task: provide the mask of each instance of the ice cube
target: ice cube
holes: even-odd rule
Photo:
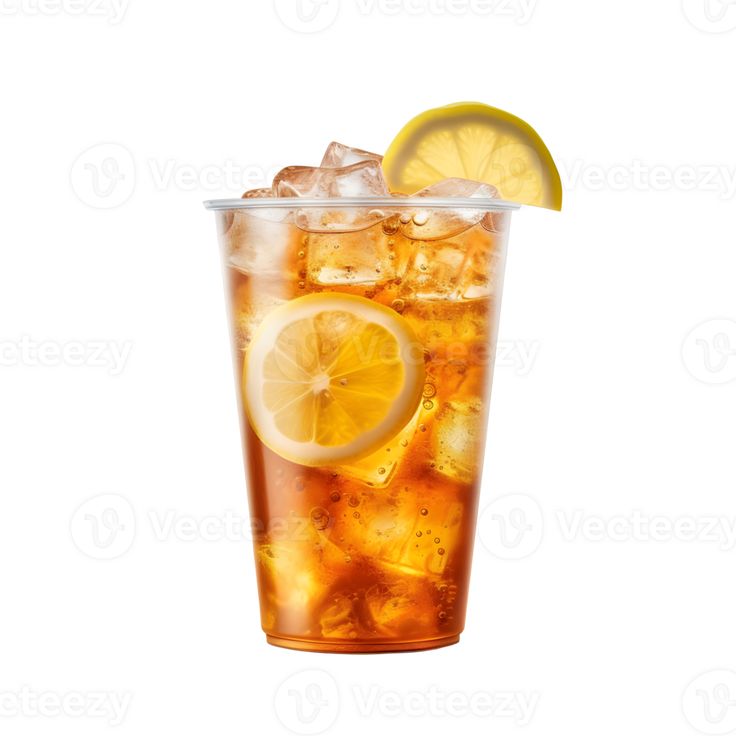
[[[299,546],[293,543],[273,543],[261,545],[257,551],[257,562],[271,602],[280,608],[282,616],[292,614],[296,617],[303,616],[303,612],[319,597],[324,581],[320,580],[319,572],[304,563],[310,552],[308,545]]]
[[[467,487],[450,481],[425,468],[423,477],[394,484],[390,492],[376,493],[374,489],[361,488],[358,484],[345,484],[339,504],[344,506],[335,509],[335,525],[330,537],[353,559],[353,564],[363,559],[381,570],[380,579],[386,580],[393,576],[429,577],[440,574],[453,556],[462,537],[465,502],[467,498]]]
[[[409,322],[418,338],[428,351],[433,362],[438,361],[459,361],[467,364],[487,360],[486,352],[489,351],[490,328],[495,316],[495,305],[489,300],[464,301],[460,300],[407,300],[402,315]],[[443,387],[439,378],[437,383],[438,391]]]
[[[233,224],[235,211],[231,209],[229,210],[220,210],[215,212],[217,220],[218,235],[219,235],[221,242],[224,242],[223,237],[229,230]]]
[[[296,525],[293,535],[281,535],[285,538],[275,539],[267,535],[264,542],[257,545],[256,552],[261,589],[269,606],[277,609],[278,623],[283,629],[306,635],[318,621],[313,621],[323,605],[328,603],[326,597],[333,586],[351,571],[343,551],[330,541],[328,530],[321,531],[311,523],[307,526]]]
[[[486,364],[476,364],[471,360],[460,357],[447,360],[439,360],[429,363],[428,369],[431,380],[437,383],[438,387],[437,397],[435,401],[438,407],[443,407],[446,400],[457,401],[487,400],[487,388],[490,378],[491,366]],[[488,348],[488,363],[494,357]]]
[[[509,223],[510,215],[510,211],[496,211],[492,212],[487,212],[481,221],[482,226],[487,230],[497,234],[507,232]]]
[[[422,300],[475,300],[493,297],[500,292],[502,277],[506,235],[490,232],[480,227],[475,227],[448,240],[415,243],[414,253],[405,274],[402,292],[409,297],[413,295]]]
[[[435,471],[460,482],[469,483],[476,481],[479,477],[483,458],[483,445],[486,421],[486,414],[483,403],[478,399],[470,399],[466,401],[446,401],[437,413],[433,430],[433,451],[435,458]]]
[[[421,408],[419,408],[410,422],[384,446],[367,457],[352,464],[339,467],[336,471],[370,486],[379,488],[387,486],[401,464],[417,431],[421,412]]]
[[[479,239],[476,243],[472,244],[468,257],[463,265],[462,271],[459,277],[459,292],[464,300],[487,298],[496,295],[500,290],[503,271],[503,249],[496,237],[491,236],[490,238]]]
[[[274,179],[273,191],[276,196],[285,197],[307,197],[312,198],[368,196],[388,196],[388,189],[384,179],[380,163],[374,160],[367,160],[348,165],[334,168],[291,166],[281,170]]]
[[[243,199],[271,197],[273,196],[272,188],[261,188],[249,190],[245,192],[242,196]]]
[[[321,163],[321,167],[343,167],[348,166],[365,161],[375,161],[381,164],[383,156],[356,148],[354,148],[332,141],[327,148]]]
[[[372,285],[382,283],[395,278],[394,254],[386,236],[379,225],[365,230],[340,234],[310,233],[306,236],[307,264],[307,277],[310,283],[323,286],[358,284]]]
[[[491,297],[499,290],[502,273],[505,234],[492,233],[478,225],[446,240],[414,241],[413,254],[405,273],[402,286],[403,292],[408,298],[414,297],[425,300],[448,300],[457,299],[470,300]]]
[[[434,620],[435,606],[431,593],[432,589],[431,584],[421,579],[397,579],[391,582],[375,584],[365,592],[366,608],[371,620],[372,628],[382,636],[394,636],[411,635],[431,626]]]
[[[293,258],[293,253],[298,250],[298,240],[301,235],[299,231],[288,223],[259,216],[253,210],[235,210],[230,228],[221,237],[230,265],[244,272],[283,277],[288,273],[287,265]],[[283,217],[286,210],[278,212],[279,217]]]
[[[413,196],[422,197],[445,198],[445,197],[462,198],[471,198],[494,199],[499,197],[498,190],[493,186],[486,183],[459,178],[449,178],[429,186],[415,193]]]
[[[268,207],[260,207],[248,210],[250,216],[259,219],[263,219],[276,222],[283,222],[290,221],[292,217],[290,210],[286,208]],[[274,196],[271,188],[260,188],[246,191],[242,196],[241,199],[256,199],[271,198]]]
[[[249,345],[256,331],[267,315],[274,309],[286,303],[290,295],[290,285],[279,279],[270,279],[254,278],[236,269],[231,269],[231,286],[233,310],[234,337],[237,348],[244,351]]]
[[[322,636],[326,638],[347,639],[355,639],[359,632],[358,628],[359,624],[354,602],[351,598],[344,595],[338,595],[332,601],[328,601],[319,615],[319,621]]]
[[[461,243],[450,241],[432,241],[416,244],[416,248],[403,281],[403,287],[407,295],[417,299],[434,300],[444,300],[456,298],[460,281],[460,275],[467,255]]]
[[[334,198],[364,197],[368,196],[383,197],[389,196],[380,163],[375,160],[366,160],[350,165],[336,168],[288,167],[279,172],[274,179],[273,192],[278,197]],[[392,212],[370,207],[350,208],[327,206],[323,207],[306,207],[296,211],[296,223],[300,228],[313,232],[347,232],[364,229],[389,216]]]
[[[403,220],[403,231],[408,237],[421,240],[432,240],[445,239],[468,229],[482,220],[486,213],[479,203],[479,208],[462,208],[417,210],[412,213],[407,213]],[[493,186],[483,183],[457,178],[447,179],[416,192],[413,196],[420,198],[463,198],[485,200],[499,198],[498,190]]]
[[[433,496],[432,490],[425,485],[429,493],[422,496],[422,509],[398,508],[391,527],[386,525],[387,519],[378,514],[374,517],[367,512],[365,548],[369,548],[373,562],[385,571],[420,577],[441,575],[456,549],[461,535],[461,526],[463,519],[463,503],[452,501],[446,496],[453,491],[445,488],[443,497]]]

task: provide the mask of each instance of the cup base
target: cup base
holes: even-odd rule
[[[378,642],[374,643],[366,642],[343,642],[313,641],[280,637],[266,634],[267,643],[276,646],[296,650],[329,653],[344,653],[363,654],[393,652],[418,651],[439,648],[455,644],[459,641],[459,634],[449,636],[436,639],[402,642]]]

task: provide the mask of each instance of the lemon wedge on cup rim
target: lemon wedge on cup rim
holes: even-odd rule
[[[412,119],[399,133],[390,145],[383,159],[384,173],[391,191],[414,192],[449,178],[459,178],[482,182],[496,187],[503,200],[561,210],[562,190],[559,174],[549,151],[541,138],[530,125],[510,113],[481,103],[463,102],[429,110]]]
[[[422,347],[405,319],[387,307],[362,297],[338,293],[321,293],[302,296],[278,307],[267,315],[255,334],[246,355],[243,388],[246,411],[252,427],[263,443],[282,457],[302,465],[319,466],[355,461],[373,452],[397,434],[413,416],[420,402],[425,376]]]

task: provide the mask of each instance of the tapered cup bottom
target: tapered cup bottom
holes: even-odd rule
[[[266,634],[267,642],[272,645],[290,649],[315,652],[336,653],[372,653],[416,651],[439,648],[455,644],[459,641],[459,634],[428,640],[400,642],[378,642],[374,643],[362,642],[351,643],[346,642],[313,641],[275,636]]]

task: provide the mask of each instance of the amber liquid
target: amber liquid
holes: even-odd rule
[[[238,211],[221,214],[221,235],[227,267],[235,360],[263,629],[271,643],[293,648],[326,651],[366,652],[430,648],[456,642],[464,625],[480,481],[507,227],[506,215],[488,215],[470,227],[438,240],[422,240],[397,217],[353,233],[313,233],[288,222],[271,221]],[[249,425],[241,403],[244,360],[252,335],[266,314],[285,301],[316,292],[341,292],[361,296],[391,307],[410,324],[423,347],[426,375],[423,397],[411,422],[375,453],[347,466],[307,467],[287,461],[262,444]]]

